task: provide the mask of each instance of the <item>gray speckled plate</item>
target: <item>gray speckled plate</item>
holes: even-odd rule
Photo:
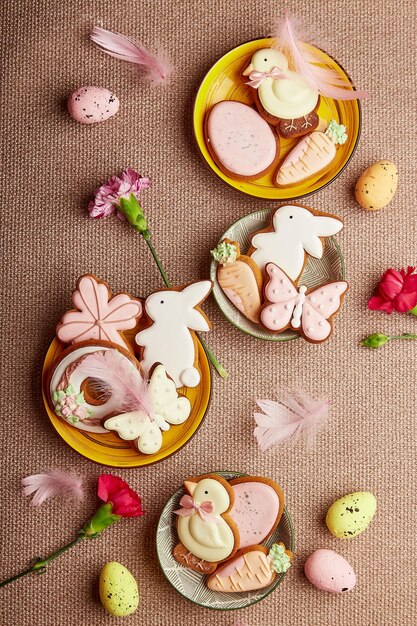
[[[257,591],[241,593],[222,593],[210,590],[205,583],[205,576],[182,566],[175,560],[172,553],[179,540],[176,529],[176,517],[173,511],[179,507],[179,501],[185,492],[182,487],[170,497],[163,510],[158,523],[156,537],[156,546],[159,563],[166,577],[175,589],[182,595],[196,604],[208,608],[222,610],[234,610],[247,607],[262,600],[278,587],[286,574],[279,575],[269,587]],[[284,506],[284,511],[278,527],[263,544],[269,549],[273,543],[282,542],[289,550],[294,551],[294,531],[288,510]],[[234,472],[219,471],[215,472],[228,480],[234,478],[246,475]]]
[[[299,282],[310,288],[329,282],[345,279],[345,270],[343,257],[340,249],[335,239],[331,237],[325,239],[324,253],[321,259],[316,259],[310,256],[309,257]],[[220,309],[228,321],[240,330],[256,338],[272,341],[286,341],[299,338],[300,334],[290,329],[279,334],[274,334],[247,319],[231,302],[226,296],[220,286],[217,279],[217,264],[213,259],[210,266],[210,277],[214,284],[213,295]],[[221,237],[219,241],[225,238],[238,242],[244,255],[249,248],[253,234],[269,225],[272,215],[277,209],[276,207],[263,209],[242,217],[230,226]]]

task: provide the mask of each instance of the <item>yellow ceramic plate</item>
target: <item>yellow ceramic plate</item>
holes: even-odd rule
[[[55,360],[65,349],[66,345],[55,339],[50,346],[45,358],[42,377],[43,381],[42,389],[43,399],[47,413],[54,427],[67,444],[83,456],[95,462],[112,467],[136,467],[145,466],[162,460],[172,455],[185,445],[198,429],[205,415],[210,400],[211,384],[211,376],[207,356],[199,341],[198,344],[198,367],[201,377],[201,384],[196,388],[184,388],[178,391],[190,400],[192,407],[191,415],[183,424],[173,426],[167,431],[163,433],[163,444],[160,450],[155,455],[145,455],[139,452],[127,442],[123,441],[114,433],[104,434],[99,434],[84,432],[72,426],[57,416],[49,405],[47,392],[45,387],[48,376],[48,371]],[[126,333],[125,338],[129,339]]]
[[[249,64],[252,56],[259,48],[271,47],[271,39],[263,38],[246,43],[235,48],[219,59],[208,72],[201,84],[196,97],[193,118],[194,131],[197,143],[203,157],[214,172],[231,186],[249,195],[270,200],[286,200],[308,196],[332,182],[346,166],[353,154],[359,139],[361,123],[360,103],[356,100],[348,101],[337,101],[321,96],[318,111],[319,117],[329,121],[333,119],[347,127],[348,139],[346,143],[338,147],[336,157],[330,169],[313,177],[293,187],[279,188],[272,183],[275,169],[254,181],[247,182],[231,178],[222,172],[213,160],[207,148],[204,132],[204,120],[206,115],[217,102],[224,100],[234,100],[254,106],[253,89],[245,83],[245,79],[240,74]],[[313,48],[319,54],[324,67],[334,68],[347,84],[351,85],[348,75],[334,59],[321,50]],[[281,139],[281,155],[283,159],[300,139]]]

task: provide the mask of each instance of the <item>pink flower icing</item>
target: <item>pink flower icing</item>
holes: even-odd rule
[[[112,342],[126,348],[127,345],[118,331],[134,328],[138,319],[142,314],[142,304],[137,300],[131,298],[126,294],[119,294],[109,300],[110,295],[106,285],[96,281],[94,277],[86,275],[78,281],[77,290],[73,293],[72,300],[77,310],[69,311],[63,315],[56,332],[59,339],[65,343],[74,343],[87,340],[103,340]]]

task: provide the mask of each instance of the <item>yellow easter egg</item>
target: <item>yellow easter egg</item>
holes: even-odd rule
[[[388,160],[381,160],[368,167],[362,174],[358,180],[355,187],[355,197],[357,202],[364,208],[371,211],[378,210],[386,206],[392,199],[396,191],[398,183],[398,172],[394,163]]]
[[[99,589],[100,599],[106,611],[114,616],[121,617],[129,615],[137,609],[139,602],[139,593],[136,581],[130,571],[118,562],[108,562],[103,568],[100,575],[99,584]]]
[[[360,534],[367,528],[375,514],[376,510],[376,499],[372,493],[368,492],[355,492],[344,496],[333,503],[327,513],[326,520],[326,524],[330,532],[335,536],[339,538],[352,538]]]

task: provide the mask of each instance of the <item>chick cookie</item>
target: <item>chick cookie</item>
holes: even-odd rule
[[[255,102],[259,112],[269,124],[277,126],[282,137],[296,137],[304,135],[314,130],[319,125],[319,118],[316,111],[318,107],[320,98],[317,90],[310,87],[299,73],[290,70],[288,58],[281,52],[272,48],[262,48],[253,55],[250,63],[241,74],[245,77],[249,77],[248,85],[253,88]]]
[[[185,488],[188,493],[181,498],[179,509],[175,511],[177,517],[177,532],[181,543],[175,547],[173,554],[178,562],[200,573],[207,574],[214,572],[218,564],[234,555],[239,546],[239,533],[236,525],[228,514],[234,503],[234,492],[229,483],[220,476],[214,474],[210,474],[184,481]]]

